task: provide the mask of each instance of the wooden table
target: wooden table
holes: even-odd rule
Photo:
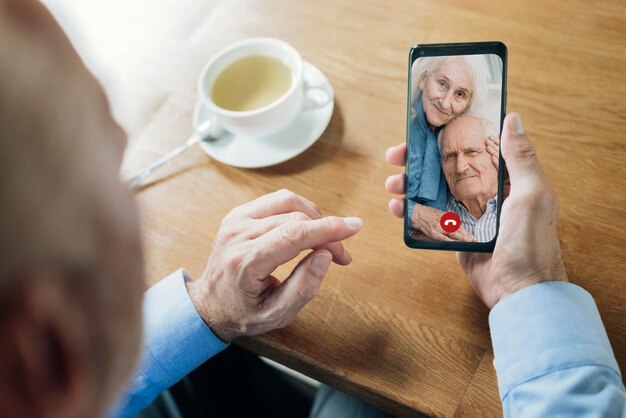
[[[349,267],[332,266],[317,299],[310,303],[290,327],[262,336],[240,340],[236,343],[401,416],[423,415],[449,417],[502,416],[487,322],[488,312],[465,279],[452,253],[410,250],[401,243],[401,222],[388,214],[384,179],[397,171],[383,162],[386,147],[405,141],[407,53],[413,43],[501,40],[509,47],[508,111],[520,111],[548,176],[560,196],[561,209],[559,223],[565,262],[572,281],[588,289],[595,297],[622,370],[626,370],[626,231],[626,4],[622,1],[584,1],[536,0],[521,2],[496,1],[322,0],[315,1],[263,0],[128,2],[65,1],[58,5],[50,1],[88,63],[107,87],[115,115],[131,135],[124,172],[131,173],[183,141],[190,132],[196,78],[203,63],[223,45],[249,36],[274,36],[288,41],[328,76],[336,91],[336,108],[328,129],[317,143],[297,158],[272,168],[248,170],[229,167],[208,158],[200,149],[192,150],[155,176],[155,182],[137,194],[142,216],[148,280],[151,285],[182,265],[196,278],[201,272],[221,218],[233,207],[278,188],[288,188],[315,201],[326,214],[362,216],[366,224],[362,232],[346,243],[355,260]],[[277,271],[284,278],[292,264]]]

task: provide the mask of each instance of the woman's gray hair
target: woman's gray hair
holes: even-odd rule
[[[420,77],[423,75],[427,77],[441,68],[444,64],[453,59],[461,59],[466,61],[471,70],[470,74],[473,90],[467,107],[463,113],[470,112],[474,114],[482,113],[487,102],[488,94],[488,82],[489,70],[484,55],[459,55],[455,56],[446,56],[424,57],[419,58],[413,63],[412,70],[412,82],[411,91],[416,92],[421,91],[419,84]]]

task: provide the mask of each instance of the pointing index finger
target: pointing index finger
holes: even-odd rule
[[[286,223],[272,230],[253,241],[255,246],[254,265],[268,274],[280,265],[294,258],[303,250],[315,248],[344,240],[356,234],[361,228],[363,223],[361,219],[356,217],[342,218],[332,216],[308,221],[294,221]]]

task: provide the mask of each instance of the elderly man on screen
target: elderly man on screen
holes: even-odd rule
[[[463,115],[448,124],[440,133],[438,141],[443,171],[448,185],[449,191],[447,198],[447,210],[458,214],[465,229],[475,237],[478,242],[489,242],[494,238],[496,229],[497,211],[498,170],[492,159],[492,155],[488,152],[486,139],[490,136],[497,136],[494,125],[487,120],[478,117]]]

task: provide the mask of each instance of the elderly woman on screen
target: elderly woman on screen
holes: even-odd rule
[[[446,211],[446,181],[442,171],[437,141],[438,132],[441,128],[460,115],[469,111],[476,113],[480,111],[487,93],[485,71],[476,71],[477,63],[482,57],[458,56],[443,56],[439,57],[422,57],[415,61],[412,70],[412,90],[407,161],[407,201],[412,227],[430,239],[474,241],[473,236],[463,228],[448,235],[438,226],[442,211]]]

